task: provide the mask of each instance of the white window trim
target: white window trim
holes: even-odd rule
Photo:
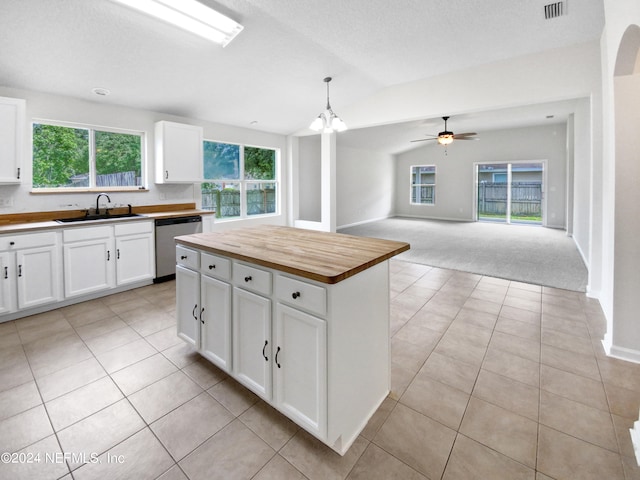
[[[90,153],[89,164],[90,186],[85,188],[73,187],[60,187],[38,188],[33,188],[33,181],[31,182],[30,193],[36,194],[45,193],[67,193],[100,192],[104,191],[109,192],[115,192],[122,191],[127,192],[148,191],[147,177],[146,173],[147,169],[147,136],[145,131],[121,128],[56,120],[34,118],[31,122],[30,126],[29,145],[29,152],[33,173],[33,128],[34,124],[39,124],[106,132],[141,136],[141,151],[140,155],[141,167],[141,185],[128,187],[99,187],[95,185],[95,175],[96,171],[95,160],[95,142],[94,135],[89,135],[89,149]]]
[[[280,216],[281,198],[281,189],[280,174],[281,168],[280,164],[281,160],[281,152],[279,148],[273,147],[239,143],[219,140],[205,139],[202,142],[208,142],[232,145],[238,145],[240,152],[239,164],[240,174],[240,179],[203,179],[203,183],[236,183],[239,185],[240,197],[240,216],[215,218],[216,223],[237,221],[258,218],[262,218],[276,216]],[[249,179],[245,179],[244,159],[244,151],[245,147],[256,148],[275,151],[275,180]],[[249,183],[269,183],[275,185],[276,189],[275,212],[252,215],[247,214],[246,192],[247,190],[246,185]],[[200,197],[203,195],[200,189]]]
[[[411,165],[410,167],[409,182],[410,180],[409,199],[409,205],[431,207],[436,205],[436,194],[435,196],[437,182],[430,184],[412,184],[413,173],[413,169],[417,167],[419,168],[426,167],[434,167],[434,178],[437,178],[437,166],[433,164],[419,164],[415,165]],[[422,203],[412,201],[413,195],[413,188],[417,186],[432,186],[434,191],[434,201],[431,203]]]

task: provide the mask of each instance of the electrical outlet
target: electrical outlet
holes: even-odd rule
[[[0,196],[0,208],[4,208],[13,206],[13,197],[11,196],[8,197]]]

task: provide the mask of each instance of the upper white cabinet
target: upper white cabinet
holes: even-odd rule
[[[0,97],[0,184],[16,183],[20,183],[21,179],[21,169],[24,147],[25,121],[25,100],[4,97]]]
[[[201,182],[203,178],[203,127],[165,121],[156,122],[155,133],[156,183],[188,183]]]

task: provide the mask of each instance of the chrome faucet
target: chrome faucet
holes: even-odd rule
[[[98,215],[99,215],[99,201],[100,197],[104,196],[106,197],[108,202],[110,203],[111,201],[109,197],[106,193],[99,193],[96,200],[96,207],[95,214]],[[109,212],[107,208],[105,213]]]

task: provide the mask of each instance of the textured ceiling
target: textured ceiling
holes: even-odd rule
[[[386,87],[504,59],[599,39],[604,23],[602,0],[568,1],[569,15],[545,22],[542,0],[439,1],[433,0],[200,0],[244,24],[244,31],[224,49],[109,0],[1,0],[0,5],[0,85],[65,95],[285,134],[304,129],[324,105],[325,87],[321,79],[331,74],[331,104],[337,111]],[[112,95],[98,99],[91,91],[95,86],[109,89]]]

